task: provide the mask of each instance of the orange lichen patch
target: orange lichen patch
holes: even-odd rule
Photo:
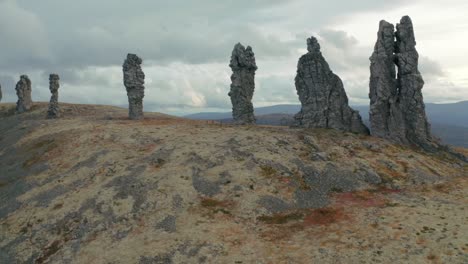
[[[265,166],[260,166],[260,172],[261,176],[268,178],[275,176],[277,173],[277,171],[273,168],[271,166],[263,165]]]
[[[342,208],[319,208],[321,209],[316,209],[311,211],[309,214],[305,216],[303,223],[306,226],[324,225],[328,225],[342,221],[349,220],[350,216],[346,214]]]
[[[383,207],[388,204],[388,200],[380,194],[374,192],[368,191],[358,191],[356,192],[337,193],[333,195],[336,204],[340,205],[350,205],[364,207]]]
[[[438,192],[444,193],[448,194],[453,188],[449,184],[445,183],[440,183],[442,184],[435,184],[432,188]]]
[[[150,153],[150,152],[154,151],[157,146],[156,144],[149,144],[145,145],[140,148],[139,149],[140,152]]]
[[[42,254],[39,258],[36,259],[35,263],[46,263],[49,258],[49,257],[53,255],[57,252],[63,247],[62,243],[58,240],[55,240],[44,248]]]
[[[304,214],[300,212],[293,212],[291,213],[286,213],[276,214],[269,216],[270,215],[265,215],[257,217],[257,220],[263,222],[267,224],[274,224],[276,225],[285,224],[289,222],[294,221],[301,220],[304,216]]]
[[[440,259],[438,256],[432,253],[430,253],[427,257],[428,260],[435,263],[439,263]]]
[[[211,198],[202,198],[201,201],[201,206],[206,207],[227,207],[232,205],[232,201],[222,201]]]
[[[389,178],[394,179],[404,179],[405,177],[405,175],[398,171],[390,169],[386,167],[379,166],[377,169],[378,174],[381,175],[387,175]]]
[[[401,189],[392,189],[382,186],[379,187],[375,189],[373,189],[367,190],[372,193],[383,194],[383,195],[388,194],[392,194],[401,193],[404,191]]]
[[[218,200],[211,198],[202,198],[200,204],[202,208],[209,209],[210,214],[214,213],[212,214],[221,213],[225,215],[231,215],[230,209],[234,206],[234,202],[232,201],[224,201]]]

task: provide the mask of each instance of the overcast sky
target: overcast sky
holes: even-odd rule
[[[139,0],[127,1],[105,0],[0,0],[0,79],[5,101],[16,102],[14,86],[21,74],[29,74],[33,84],[33,101],[48,101],[50,97],[48,86],[48,74],[54,72],[61,76],[60,100],[64,102],[127,105],[126,91],[122,83],[122,65],[127,53],[136,53],[144,59],[143,68],[146,75],[145,111],[159,111],[174,114],[184,114],[205,111],[229,111],[231,107],[228,95],[231,71],[228,66],[233,46],[238,42],[252,46],[259,68],[256,75],[255,106],[299,103],[294,84],[297,61],[306,51],[306,39],[312,35],[318,37],[324,55],[333,71],[342,78],[351,104],[356,105],[368,104],[369,60],[375,42],[379,21],[383,19],[395,24],[404,15],[410,15],[414,23],[422,73],[426,84],[423,90],[425,102],[454,102],[468,99],[468,20],[467,16],[468,0],[392,0],[358,0],[354,1],[324,0],[200,0],[194,1],[170,0]]]

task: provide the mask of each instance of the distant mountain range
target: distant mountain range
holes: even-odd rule
[[[426,104],[426,112],[432,127],[433,134],[440,138],[446,143],[458,146],[468,147],[468,100],[456,103],[448,104],[436,104],[430,103]],[[300,111],[300,105],[276,105],[272,106],[255,108],[255,113],[258,124],[273,125],[290,125],[293,120],[293,115]],[[185,116],[187,118],[201,120],[218,120],[222,122],[228,123],[232,121],[231,112],[206,112],[202,113],[198,113]],[[363,118],[364,122],[368,124],[369,106],[353,106],[353,109],[358,110]]]

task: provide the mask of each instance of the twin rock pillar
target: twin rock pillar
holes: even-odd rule
[[[433,146],[429,123],[426,116],[422,93],[424,82],[418,68],[419,55],[415,47],[416,43],[413,25],[410,17],[404,16],[396,27],[396,32],[393,25],[385,21],[380,22],[377,41],[375,45],[373,54],[370,58],[371,63],[370,70],[371,74],[370,81],[370,119],[372,135],[388,139],[403,144],[414,144],[430,150]]]

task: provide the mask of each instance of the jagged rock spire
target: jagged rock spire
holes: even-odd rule
[[[415,48],[416,44],[412,21],[406,15],[397,26],[396,33],[393,25],[385,21],[380,22],[377,41],[372,55],[370,59],[371,63],[370,70],[371,74],[370,81],[370,119],[372,135],[389,139],[404,144],[414,144],[426,147],[431,145],[430,127],[427,121],[421,88],[423,88],[424,82],[418,68],[418,62],[419,56]]]
[[[143,119],[143,106],[145,75],[141,68],[142,60],[141,58],[134,54],[128,54],[126,59],[123,65],[123,79],[127,92],[129,104],[129,118],[134,120]]]
[[[331,128],[344,131],[367,134],[369,133],[368,129],[363,123],[361,117],[358,112],[349,107],[348,103],[348,99],[341,80],[337,75],[332,72],[328,64],[322,55],[320,49],[320,45],[314,36],[306,40],[308,53],[304,55],[299,59],[295,81],[296,89],[302,105],[301,111],[295,115],[296,126],[312,128]]]
[[[19,80],[15,88],[18,99],[16,107],[16,112],[18,113],[22,113],[30,110],[32,106],[31,89],[31,82],[28,76],[26,75],[21,75]]]
[[[231,60],[229,65],[233,72],[231,79],[232,82],[229,94],[233,107],[233,118],[236,124],[254,124],[255,122],[254,111],[252,102],[255,86],[255,73],[257,68],[254,54],[250,46],[245,47],[240,43],[235,45],[232,53]]]
[[[2,94],[1,83],[0,85],[0,103],[2,98]]]
[[[58,95],[58,90],[60,86],[59,79],[60,81],[59,75],[55,74],[50,74],[49,79],[49,88],[51,93],[51,97],[48,110],[47,117],[48,119],[52,119],[59,118],[60,114],[59,112]]]
[[[404,16],[397,25],[396,40],[396,60],[398,68],[398,78],[399,98],[400,106],[402,110],[406,125],[406,138],[411,143],[423,146],[427,146],[431,140],[430,126],[427,120],[425,109],[425,105],[423,101],[422,89],[424,85],[423,79],[418,69],[418,65],[419,55],[416,49],[416,44],[412,21],[409,16]]]

